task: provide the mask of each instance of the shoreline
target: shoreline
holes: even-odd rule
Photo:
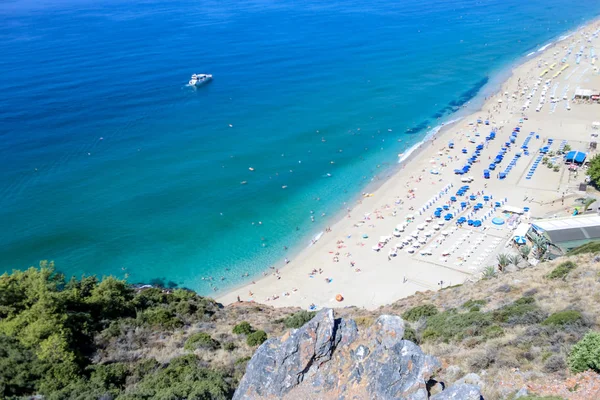
[[[422,156],[439,140],[446,141],[453,130],[466,121],[479,117],[496,104],[495,96],[503,92],[518,70],[526,65],[531,64],[544,58],[558,46],[583,30],[599,22],[600,18],[595,17],[576,28],[562,33],[551,39],[549,43],[537,48],[533,53],[522,55],[506,67],[502,69],[483,86],[474,97],[462,105],[460,109],[447,115],[440,124],[427,130],[423,139],[405,151],[406,156],[400,158],[395,166],[391,164],[386,170],[382,179],[374,179],[363,187],[363,192],[377,194],[385,186],[401,175],[411,163],[417,163]],[[349,207],[349,211],[341,209],[329,218],[331,230],[335,231],[346,219],[347,213],[355,211],[362,202],[363,195],[358,193],[349,197],[346,203]],[[252,283],[247,283],[228,288],[225,292],[216,297],[217,301],[227,304],[232,303],[236,292],[249,290],[270,279],[270,274],[261,277]],[[294,262],[297,258],[304,259],[307,253],[317,251],[300,243],[289,250],[289,256],[293,259],[291,263],[280,268],[269,266],[273,270],[277,269],[277,275],[287,273],[294,268],[301,268]],[[327,240],[326,232],[317,244],[321,244]],[[495,121],[489,127],[496,124],[505,121]],[[315,233],[326,228],[316,229]],[[472,108],[473,103],[478,104]],[[314,237],[314,233],[309,236]]]

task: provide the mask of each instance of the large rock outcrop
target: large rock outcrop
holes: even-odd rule
[[[380,316],[373,326],[360,332],[353,320],[335,319],[332,309],[323,309],[309,322],[299,329],[289,332],[281,338],[272,338],[261,345],[249,362],[244,376],[234,396],[234,400],[267,399],[374,399],[382,400],[395,399],[418,400],[430,398],[428,387],[432,377],[440,368],[440,362],[434,357],[424,354],[416,344],[404,339],[404,322],[400,317],[387,315]],[[477,386],[462,385],[447,389],[431,398],[441,399],[460,399],[463,394],[466,399],[479,399],[480,395]]]

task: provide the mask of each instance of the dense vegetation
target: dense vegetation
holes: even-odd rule
[[[101,281],[94,277],[66,280],[64,276],[56,272],[51,263],[42,263],[41,268],[4,274],[0,278],[0,398],[8,398],[40,393],[51,399],[73,398],[90,399],[106,395],[121,399],[193,398],[198,399],[218,399],[230,397],[233,389],[232,380],[220,371],[209,369],[193,354],[176,357],[165,365],[151,359],[125,363],[92,364],[92,357],[106,339],[120,335],[122,330],[143,327],[167,331],[208,318],[216,311],[217,305],[211,300],[182,289],[167,291],[160,289],[148,289],[137,292],[124,281],[109,276]],[[199,333],[188,338],[185,347],[188,351],[202,347],[214,349],[220,344],[207,333]]]

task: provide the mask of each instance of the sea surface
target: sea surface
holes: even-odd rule
[[[0,272],[36,265],[42,259],[55,260],[58,269],[68,275],[127,275],[132,282],[169,282],[208,294],[245,282],[303,247],[363,190],[392,172],[399,156],[463,106],[473,107],[513,63],[600,14],[599,0],[371,0],[367,1],[261,0],[182,1],[178,0],[4,0],[0,7]],[[214,81],[198,89],[186,86],[191,73],[213,73]],[[214,282],[201,279],[212,275]]]

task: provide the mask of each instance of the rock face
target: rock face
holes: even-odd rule
[[[430,398],[428,387],[431,378],[440,368],[440,362],[434,357],[424,354],[416,344],[404,339],[404,322],[400,317],[387,315],[379,317],[372,327],[360,332],[353,320],[334,319],[333,310],[324,309],[300,329],[294,330],[280,338],[271,338],[261,345],[249,362],[246,371],[234,396],[234,400],[265,399],[374,399],[382,400],[395,399],[419,400]],[[478,387],[463,384],[454,389],[457,394],[453,395],[449,388],[436,395],[435,399],[477,399],[475,392],[480,396]],[[447,394],[452,397],[436,397]]]

